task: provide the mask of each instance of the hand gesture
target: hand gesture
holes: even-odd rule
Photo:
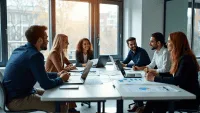
[[[154,75],[153,73],[149,72],[147,73],[146,73],[145,77],[147,81],[154,81],[155,76]]]
[[[64,81],[68,81],[69,77],[70,77],[70,73],[65,73],[67,72],[63,73],[60,75],[60,78]]]

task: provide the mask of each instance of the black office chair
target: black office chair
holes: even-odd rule
[[[4,111],[4,112],[8,113],[6,112],[10,112],[14,113],[13,112],[23,113],[27,112],[25,113],[29,112],[42,111],[40,110],[33,109],[27,110],[13,111],[9,110],[6,106],[6,93],[2,83],[2,80],[0,80],[0,101],[1,99],[0,104],[0,109],[1,107]],[[3,77],[3,76],[1,72],[0,73],[0,77],[4,78]],[[43,112],[45,112],[44,110]]]

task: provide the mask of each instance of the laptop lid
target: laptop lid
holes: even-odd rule
[[[126,76],[126,74],[120,61],[118,60],[116,60],[116,64],[118,68],[121,72],[124,77]]]
[[[113,63],[114,69],[117,69],[117,65],[116,65],[114,60],[112,56],[110,54],[109,57],[112,63]]]
[[[90,70],[92,66],[93,62],[89,60],[88,61],[85,68],[84,69],[80,78],[81,79],[77,79],[73,78],[75,79],[72,78],[68,81],[63,84],[84,84]],[[73,77],[73,76],[72,75],[72,77]]]
[[[109,56],[105,55],[106,56],[101,56],[98,58],[98,62],[97,63],[96,68],[101,67],[105,67],[106,64],[109,58]]]
[[[83,80],[85,82],[86,79],[88,74],[89,73],[91,68],[93,64],[93,62],[89,60],[88,61],[85,68],[84,69],[81,76],[81,80]]]

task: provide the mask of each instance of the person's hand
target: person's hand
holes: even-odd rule
[[[149,72],[147,73],[146,73],[145,77],[147,81],[154,81],[155,76],[154,75],[153,73]]]
[[[141,69],[141,68],[137,66],[134,66],[132,67],[134,71],[142,70]]]
[[[121,63],[123,67],[126,67],[128,65],[126,64]]]
[[[149,68],[147,67],[145,67],[144,70],[145,73],[148,73],[149,72]]]
[[[82,64],[82,67],[86,67],[86,64]]]
[[[154,69],[149,69],[148,72],[150,72],[155,76],[159,75],[158,74],[158,72]]]
[[[77,69],[76,66],[70,66],[70,70],[74,70]]]
[[[62,73],[67,73],[67,71],[65,70],[63,70],[57,73],[59,77]]]
[[[70,73],[65,73],[67,72],[63,73],[60,75],[60,78],[64,81],[68,81],[69,77],[70,77]]]

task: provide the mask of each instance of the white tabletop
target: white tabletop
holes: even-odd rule
[[[195,95],[184,90],[176,86],[167,84],[134,84],[119,84],[116,82],[114,82],[116,89],[118,89],[118,90],[121,95],[123,99],[143,100],[180,100],[191,99],[195,99],[196,97]],[[143,91],[138,88],[146,88],[150,87],[155,88],[153,87],[158,88],[163,87],[163,86],[167,88],[169,88],[167,87],[174,89],[171,91],[170,89],[168,92],[168,89],[165,91],[161,89],[161,91]],[[172,91],[175,90],[177,91]]]
[[[46,90],[41,99],[43,101],[90,101],[107,100],[114,100],[121,99],[121,97],[118,91],[114,88],[113,88],[112,84],[107,84],[103,85],[79,85],[79,89],[60,89],[59,87],[48,90]]]

